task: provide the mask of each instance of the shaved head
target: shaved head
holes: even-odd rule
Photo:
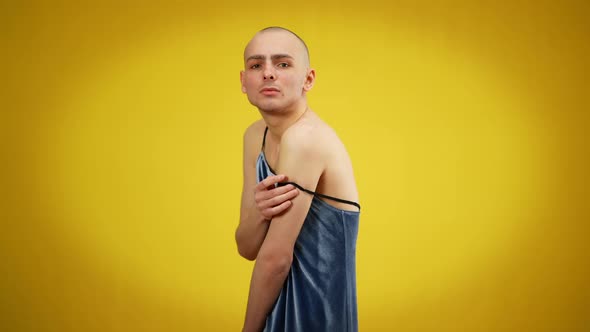
[[[304,55],[304,61],[309,67],[310,61],[309,51],[307,46],[303,39],[297,35],[297,34],[290,30],[282,27],[276,26],[270,26],[259,31],[252,39],[245,48],[244,53],[244,60],[246,60],[246,55],[248,48],[252,42],[258,35],[263,34],[267,32],[285,32],[295,37],[297,41],[298,41],[304,52],[303,57]]]
[[[289,112],[295,109],[302,110],[306,102],[306,94],[313,86],[315,79],[315,70],[310,65],[307,47],[304,41],[290,30],[280,27],[268,27],[257,32],[248,43],[244,50],[244,69],[240,71],[240,79],[243,93],[247,94],[250,103],[265,112]]]
[[[282,27],[275,26],[271,26],[263,29],[258,32],[262,32],[269,31],[281,31],[281,30],[289,33],[296,37],[301,43],[305,50],[306,55],[308,63],[310,60],[308,47],[302,38],[297,35],[297,34],[290,30]]]

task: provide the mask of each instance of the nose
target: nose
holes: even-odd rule
[[[264,71],[263,74],[264,81],[265,80],[274,80],[276,77],[276,73],[274,72],[274,68],[271,66],[267,66]]]

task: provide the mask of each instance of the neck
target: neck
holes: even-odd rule
[[[307,104],[308,103],[304,103],[292,111],[284,112],[267,111],[259,110],[268,128],[270,134],[279,141],[283,134],[288,128],[299,120],[306,112],[309,108]]]

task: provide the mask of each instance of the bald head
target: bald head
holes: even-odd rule
[[[296,34],[290,30],[282,27],[275,26],[271,26],[263,29],[258,32],[250,41],[247,45],[244,51],[244,61],[247,61],[249,50],[253,42],[255,42],[257,38],[265,34],[272,33],[284,34],[286,39],[290,39],[297,44],[297,50],[302,54],[299,54],[306,65],[309,67],[310,63],[309,51],[305,42]]]

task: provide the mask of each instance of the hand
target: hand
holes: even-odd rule
[[[283,186],[275,187],[275,183],[286,181],[287,177],[284,175],[274,175],[266,178],[255,186],[255,200],[257,208],[266,221],[270,221],[275,216],[283,212],[290,207],[292,203],[291,200],[298,195],[299,190],[291,184]]]

